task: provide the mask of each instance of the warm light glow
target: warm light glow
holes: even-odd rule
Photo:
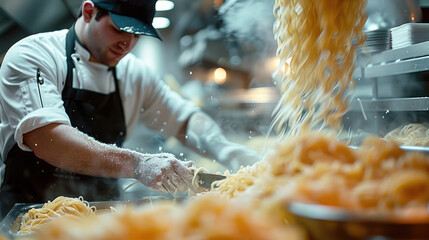
[[[156,2],[156,11],[168,11],[174,8],[174,3],[172,1],[166,0],[160,0]]]
[[[169,27],[170,24],[170,20],[168,18],[162,17],[155,17],[153,20],[153,27],[157,29],[163,29]]]
[[[214,0],[213,4],[215,5],[213,6],[220,7],[224,2],[224,0]]]
[[[267,60],[266,64],[265,64],[267,71],[272,72],[276,72],[274,71],[280,70],[281,75],[282,74],[290,75],[290,70],[289,65],[291,61],[291,58],[287,59],[286,62],[281,69],[279,69],[280,60],[278,57],[274,57],[272,58]]]
[[[268,72],[272,72],[276,71],[279,65],[280,61],[281,60],[277,57],[273,57],[271,58],[266,60],[265,65],[265,67]]]
[[[227,75],[226,71],[224,70],[226,69],[221,68],[217,68],[214,72],[214,80],[217,84],[221,85],[221,84],[225,83]]]

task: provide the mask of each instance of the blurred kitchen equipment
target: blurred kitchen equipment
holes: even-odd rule
[[[367,4],[366,10],[368,17],[364,26],[364,30],[367,36],[364,46],[357,52],[361,54],[369,54],[386,50],[391,49],[391,36],[390,29],[401,25],[405,23],[418,22],[422,20],[422,11],[417,1],[418,0],[379,0],[377,1],[368,1]]]
[[[398,26],[405,23],[413,22],[417,22],[421,21],[422,17],[422,12],[419,4],[417,0],[368,0],[367,3],[366,12],[367,10],[368,18],[364,28],[365,31],[369,31],[381,29],[387,29]]]
[[[226,177],[226,176],[218,174],[214,174],[202,172],[201,172],[197,174],[198,178],[197,181],[199,186],[202,187],[207,188],[211,188],[213,182],[225,179]]]
[[[344,129],[351,132],[363,131],[372,134],[383,136],[391,130],[408,123],[415,123],[428,121],[429,113],[429,85],[427,79],[429,72],[428,58],[429,52],[427,48],[429,43],[419,37],[418,41],[410,42],[400,48],[392,48],[391,29],[406,24],[422,24],[417,22],[422,21],[422,10],[417,0],[382,0],[378,1],[368,1],[366,9],[368,16],[364,29],[368,36],[362,49],[358,50],[356,69],[353,76],[356,81],[356,86],[353,93],[353,98],[349,106],[349,111],[343,118]]]
[[[391,29],[392,48],[395,49],[404,47],[419,43],[424,42],[429,40],[429,23],[406,23]]]
[[[335,240],[374,239],[394,240],[405,239],[428,239],[429,235],[429,224],[427,221],[417,222],[407,222],[392,218],[388,215],[369,213],[352,213],[340,208],[297,202],[292,202],[287,205],[287,210],[290,220],[302,226],[309,234],[311,240]]]
[[[391,49],[391,33],[389,29],[377,29],[375,30],[369,30],[365,31],[367,37],[363,46],[363,47],[358,50],[358,53],[365,54],[376,52],[378,52],[386,50]]]

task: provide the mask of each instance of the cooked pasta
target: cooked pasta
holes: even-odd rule
[[[194,167],[192,167],[188,169],[194,173],[194,175],[192,181],[192,185],[196,187],[197,188],[199,188],[200,187],[198,181],[198,173],[203,172],[208,172],[207,169],[206,169],[202,167],[198,168]]]
[[[303,235],[299,230],[276,221],[259,215],[247,206],[241,203],[219,198],[216,194],[209,194],[203,197],[177,205],[166,202],[156,202],[152,206],[146,205],[134,208],[129,207],[113,214],[83,218],[78,221],[67,219],[60,219],[52,223],[42,232],[37,235],[35,239],[80,239],[115,239],[119,240],[148,239],[168,240],[173,239],[181,240],[206,239],[213,239],[274,240],[278,239],[303,240]]]
[[[429,203],[429,157],[422,153],[408,153],[401,149],[397,144],[374,137],[367,138],[358,150],[352,149],[343,143],[322,133],[309,132],[292,138],[277,146],[276,150],[272,155],[267,157],[264,168],[253,166],[246,170],[230,176],[225,180],[218,183],[218,188],[212,189],[223,197],[243,200],[252,198],[254,209],[269,210],[270,214],[282,212],[287,201],[296,201],[341,207],[355,211],[366,210],[370,212],[380,212],[402,216],[411,209],[421,209],[425,214],[421,214],[427,222],[429,218],[429,213],[425,210]],[[253,179],[252,183],[239,181],[241,179]],[[412,214],[407,216],[412,219]]]
[[[51,202],[50,201],[46,203],[40,208],[36,209],[34,208],[25,213],[22,219],[20,227],[18,233],[23,234],[30,234],[39,229],[55,218],[63,216],[72,216],[79,217],[95,215],[95,208],[89,206],[89,203],[85,201],[82,197],[78,198],[72,198],[61,196],[59,196]]]
[[[354,70],[355,54],[356,48],[363,44],[365,40],[363,29],[366,19],[365,8],[366,0],[347,1],[341,0],[275,0],[274,13],[276,19],[273,31],[278,44],[277,55],[280,61],[278,69],[275,73],[281,93],[281,97],[274,112],[274,117],[271,128],[277,132],[280,139],[286,136],[295,135],[301,131],[325,129],[332,129],[337,130],[341,129],[341,119],[347,109],[350,91],[354,84],[352,80],[352,74]]]
[[[422,146],[429,146],[429,128],[428,124],[424,123],[410,123],[395,129],[386,134],[384,138],[391,141],[395,142],[401,145]]]

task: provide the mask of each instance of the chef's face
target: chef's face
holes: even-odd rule
[[[104,15],[97,20],[95,16],[97,15],[93,13],[93,16],[88,24],[88,29],[87,33],[86,46],[91,53],[91,58],[89,60],[107,65],[111,67],[115,66],[119,61],[122,58],[133,49],[139,39],[139,35],[131,34],[120,30],[113,22],[109,15]],[[96,7],[94,11],[99,11]]]

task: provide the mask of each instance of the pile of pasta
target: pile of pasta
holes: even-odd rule
[[[251,200],[253,208],[272,216],[276,215],[281,218],[285,218],[285,205],[289,202],[293,201],[339,207],[352,211],[378,214],[382,213],[406,221],[429,221],[429,215],[427,208],[429,201],[429,157],[423,153],[413,152],[404,152],[395,142],[386,141],[376,137],[368,137],[358,149],[353,149],[326,134],[317,132],[309,132],[294,138],[290,138],[278,146],[265,161],[251,167],[241,169],[237,174],[230,175],[227,180],[223,180],[217,183],[218,187],[212,190],[227,199],[240,199],[244,202]]]
[[[95,215],[95,208],[89,206],[89,203],[82,198],[74,198],[59,196],[51,202],[50,200],[40,208],[33,208],[23,215],[20,226],[20,228],[18,231],[19,234],[30,234],[36,231],[41,228],[45,225],[53,220],[63,216],[76,217],[82,217]]]
[[[366,0],[353,1],[335,0],[275,0],[274,13],[276,19],[273,31],[278,44],[277,53],[280,63],[275,75],[281,92],[281,96],[274,113],[274,117],[271,128],[275,130],[280,138],[297,134],[302,131],[323,129],[338,130],[342,128],[341,120],[347,109],[350,97],[350,90],[355,86],[352,77],[355,66],[355,50],[364,43],[366,36],[362,30],[367,18],[365,9],[366,5]]]
[[[305,238],[300,230],[260,215],[238,202],[218,198],[217,194],[208,193],[199,198],[179,204],[161,201],[136,207],[129,207],[122,209],[118,209],[118,212],[81,218],[77,221],[66,217],[51,223],[36,235],[36,239],[80,239],[113,239],[117,240],[150,239],[164,240],[201,239],[274,240],[300,240]]]
[[[391,141],[395,142],[401,145],[418,146],[429,146],[429,123],[410,123],[395,129],[386,134],[384,138]]]

